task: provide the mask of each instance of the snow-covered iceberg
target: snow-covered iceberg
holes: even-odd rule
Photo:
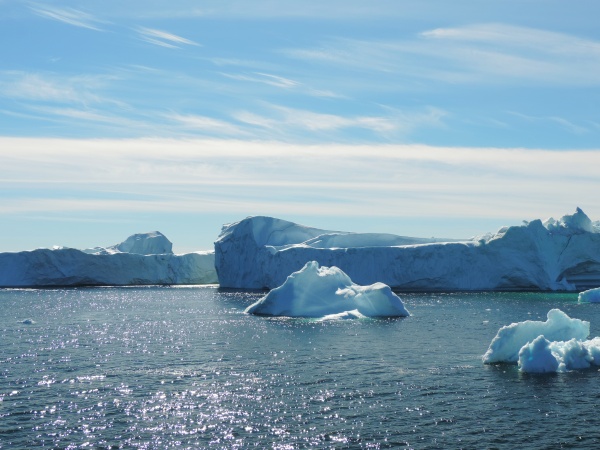
[[[500,362],[517,363],[519,359],[519,353],[526,344],[533,341],[540,335],[551,341],[567,341],[571,339],[584,340],[590,335],[590,322],[569,318],[567,314],[558,309],[553,309],[548,312],[546,321],[527,321],[515,323],[502,327],[492,341],[483,358],[484,363],[496,363]]]
[[[83,250],[69,248],[39,249],[29,251],[0,253],[0,287],[70,286],[97,285],[138,285],[205,284],[218,283],[214,265],[214,252],[197,252],[177,255],[172,252],[172,244],[164,235],[158,232],[132,235],[122,243],[108,247],[99,247]]]
[[[600,288],[594,288],[579,293],[578,297],[578,301],[582,303],[599,303],[600,301]]]
[[[596,365],[600,365],[600,338],[587,340],[590,330],[590,323],[582,320],[571,318],[565,313],[557,309],[552,309],[548,313],[546,322],[527,320],[502,327],[492,341],[483,358],[484,363],[504,363],[517,364],[520,371],[532,373],[564,372],[570,370],[584,369]]]
[[[317,261],[320,265],[340,267],[354,282],[365,285],[380,281],[397,290],[417,291],[450,290],[581,290],[600,286],[600,229],[578,208],[574,214],[564,216],[560,219],[536,220],[518,226],[504,227],[497,232],[476,238],[461,240],[420,239],[386,234],[339,232],[317,229],[270,217],[250,217],[236,223],[225,225],[215,244],[215,265],[221,286],[230,288],[271,289],[282,284],[289,274],[300,269],[309,261]]]
[[[400,298],[392,292],[388,285],[381,283],[376,283],[369,286],[361,286],[354,283],[343,271],[336,267],[320,267],[316,261],[310,261],[300,270],[289,275],[282,285],[272,290],[258,301],[247,308],[246,312],[252,314],[276,316],[324,318],[391,317],[404,317],[409,315]]]

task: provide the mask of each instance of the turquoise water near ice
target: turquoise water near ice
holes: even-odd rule
[[[528,319],[544,320],[549,309],[557,307],[574,317],[590,321],[592,336],[600,336],[600,305],[577,304],[577,294],[497,293],[400,294],[412,317],[386,320],[369,319],[321,322],[307,319],[277,319],[244,315],[244,308],[260,297],[261,293],[222,291],[214,287],[140,287],[25,290],[0,289],[0,448],[403,448],[600,448],[600,372],[596,369],[552,375],[521,375],[514,366],[482,364],[481,357],[500,326]]]

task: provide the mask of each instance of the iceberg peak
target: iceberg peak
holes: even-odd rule
[[[130,236],[123,242],[105,248],[101,247],[96,247],[83,250],[83,252],[91,254],[105,254],[126,253],[142,255],[169,254],[173,254],[172,248],[172,244],[159,230],[145,233],[137,233]]]
[[[542,223],[549,231],[564,234],[580,234],[586,232],[594,233],[595,232],[593,224],[589,217],[585,214],[581,208],[577,207],[575,213],[571,215],[564,215],[558,221],[551,217]]]

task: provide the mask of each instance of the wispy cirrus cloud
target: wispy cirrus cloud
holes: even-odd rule
[[[335,114],[326,114],[318,112],[298,109],[277,105],[268,105],[266,111],[261,114],[247,111],[241,111],[234,114],[234,118],[241,122],[257,127],[273,130],[279,133],[284,133],[294,130],[316,133],[325,132],[337,132],[353,128],[367,130],[377,134],[384,135],[407,134],[420,127],[438,127],[443,126],[443,117],[447,114],[438,108],[426,108],[420,111],[404,112],[388,108],[383,108],[384,115],[346,116]]]
[[[563,33],[510,25],[493,23],[451,28],[440,28],[425,31],[406,39],[388,40],[337,39],[326,42],[315,48],[289,49],[283,52],[291,57],[339,67],[349,67],[362,71],[373,71],[422,80],[429,80],[463,84],[476,82],[486,84],[542,83],[556,85],[598,86],[600,81],[596,74],[600,72],[600,42]]]
[[[329,90],[323,89],[316,89],[306,85],[302,82],[281,76],[263,72],[252,72],[250,73],[221,73],[221,75],[229,79],[247,82],[252,82],[289,90],[294,90],[315,97],[340,98],[343,97]]]
[[[591,130],[587,127],[576,124],[569,120],[562,117],[552,116],[533,116],[511,111],[509,114],[524,120],[528,122],[544,122],[549,123],[560,126],[561,128],[565,129],[573,134],[579,135],[584,134]]]
[[[42,17],[54,20],[74,26],[99,31],[103,31],[101,25],[105,23],[87,12],[72,8],[61,8],[38,4],[33,4],[29,6],[34,13]]]
[[[248,135],[248,132],[230,122],[200,115],[188,114],[171,113],[164,116],[165,118],[173,122],[178,126],[184,129],[199,131],[209,135],[225,136],[236,135]]]
[[[98,75],[59,76],[55,74],[48,73],[13,71],[0,72],[0,96],[33,101],[39,101],[61,103],[77,103],[102,102],[101,98],[96,92],[106,85],[110,77]]]
[[[161,30],[150,28],[141,27],[137,29],[140,38],[145,41],[152,44],[167,48],[179,48],[183,45],[201,46],[199,44],[186,38]]]

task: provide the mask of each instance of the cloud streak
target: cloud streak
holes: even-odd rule
[[[283,215],[291,213],[330,216],[353,216],[364,214],[375,216],[422,217],[445,215],[449,217],[496,217],[526,219],[562,214],[580,206],[593,217],[600,217],[595,195],[600,186],[596,173],[600,160],[600,150],[561,152],[539,150],[381,145],[294,145],[270,141],[247,142],[232,140],[85,140],[0,138],[1,148],[11,148],[12,152],[4,157],[0,186],[14,193],[0,202],[0,211],[6,213],[37,213],[53,208],[71,212],[123,210],[184,212],[191,211]],[[19,193],[15,186],[25,186],[40,194]]]
[[[377,40],[337,39],[327,42],[316,48],[288,49],[284,53],[291,57],[323,64],[354,68],[363,71],[372,71],[453,83],[471,83],[476,82],[485,84],[528,83],[544,83],[556,85],[599,86],[600,79],[594,75],[600,71],[600,42],[561,33],[503,24],[478,24],[463,27],[431,29],[404,40]]]
[[[30,6],[30,9],[36,14],[42,17],[57,21],[77,27],[98,31],[104,31],[100,27],[101,21],[90,14],[83,11],[72,8],[61,8],[35,4]]]
[[[149,43],[167,48],[179,48],[183,45],[199,46],[200,44],[186,38],[164,31],[156,29],[141,27],[137,31],[141,39]]]

